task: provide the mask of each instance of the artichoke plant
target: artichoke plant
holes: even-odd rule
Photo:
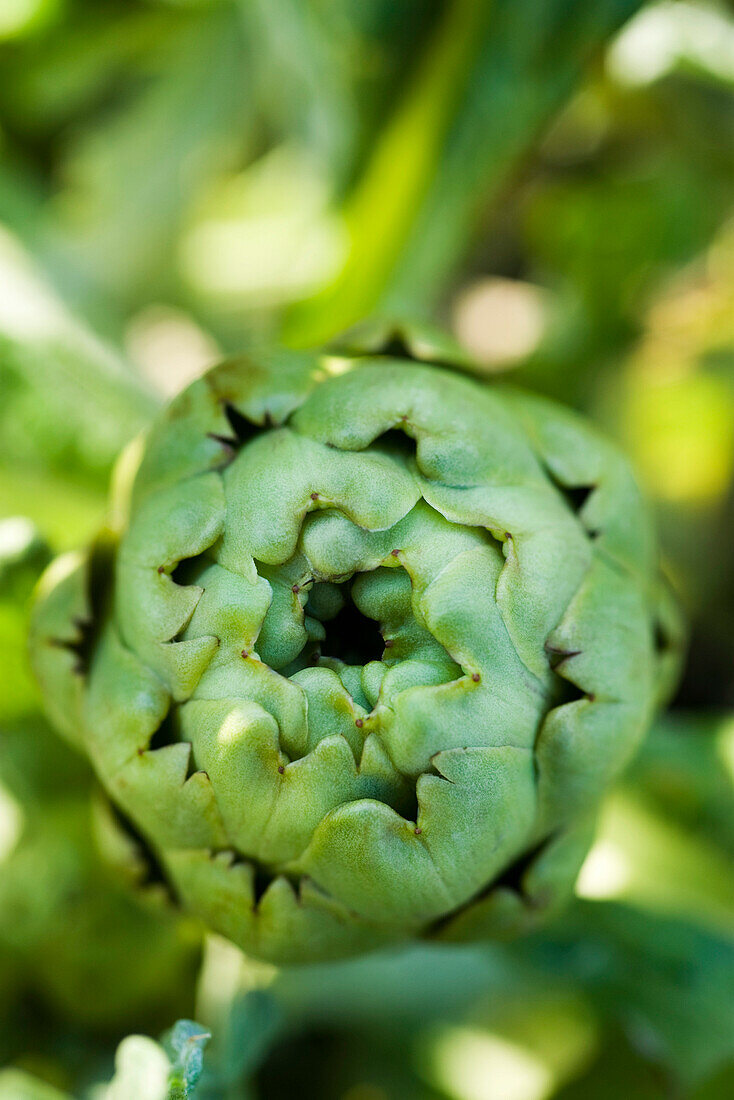
[[[431,348],[392,343],[364,354],[263,353],[220,364],[175,399],[124,466],[109,528],[86,553],[58,559],[42,581],[31,636],[32,656],[51,716],[64,734],[84,750],[121,815],[141,837],[179,902],[252,955],[282,963],[349,955],[410,937],[470,939],[509,934],[532,923],[568,893],[586,850],[595,806],[642,738],[656,704],[674,678],[678,634],[673,610],[661,590],[650,518],[624,458],[582,421],[550,402],[430,362]]]

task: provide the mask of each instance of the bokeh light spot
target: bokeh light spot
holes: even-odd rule
[[[454,314],[454,330],[459,341],[475,359],[489,369],[500,370],[514,365],[532,353],[541,341],[546,325],[546,294],[541,288],[526,282],[492,277],[478,281],[461,292],[456,302]]]

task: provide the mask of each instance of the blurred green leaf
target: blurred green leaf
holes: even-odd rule
[[[164,1049],[168,1052],[171,1063],[168,1079],[169,1100],[186,1100],[193,1095],[202,1072],[204,1059],[203,1051],[212,1035],[204,1028],[192,1020],[179,1020],[163,1040]]]
[[[284,339],[294,343],[318,343],[379,308],[394,313],[423,313],[433,304],[469,244],[478,219],[536,137],[539,129],[572,89],[590,55],[638,5],[636,0],[608,0],[592,7],[577,2],[548,4],[540,12],[533,0],[480,4],[453,0],[408,89],[385,128],[369,164],[344,209],[351,242],[349,258],[338,280],[312,301],[293,311],[284,328]]]
[[[345,219],[351,246],[346,266],[334,285],[300,311],[296,310],[285,330],[286,339],[302,343],[318,343],[333,336],[341,328],[356,322],[373,309],[404,243],[410,222],[435,169],[446,130],[470,68],[487,19],[486,9],[470,0],[453,0],[422,59],[409,87],[380,138],[370,162],[346,206]]]
[[[628,776],[628,784],[643,792],[666,817],[676,819],[701,840],[719,847],[730,856],[734,855],[734,816],[732,812],[732,799],[734,795],[734,714],[727,712],[684,712],[676,711],[660,719],[646,740]]]
[[[164,286],[171,282],[171,244],[192,196],[208,180],[241,155],[248,133],[248,102],[244,80],[241,25],[231,4],[219,4],[185,11],[148,50],[140,89],[90,126],[78,131],[66,146],[63,171],[70,182],[52,246],[62,250],[65,264],[72,263],[84,278],[124,299],[136,301],[152,279]]]
[[[31,258],[11,235],[0,228],[0,449],[0,460],[28,466],[31,470],[43,467],[95,476],[106,475],[121,446],[146,425],[158,405],[154,397],[113,350],[70,314],[39,274]]]
[[[268,991],[256,989],[236,996],[216,1031],[212,1048],[212,1059],[202,1080],[200,1089],[202,1100],[240,1096],[245,1082],[250,1079],[283,1029],[285,1023],[282,1011]]]
[[[73,1100],[68,1093],[62,1092],[52,1086],[28,1073],[13,1069],[0,1070],[0,1100]]]
[[[611,792],[601,807],[596,839],[581,870],[576,889],[581,897],[628,901],[656,913],[685,917],[702,926],[716,930],[726,930],[734,927],[734,878],[731,873],[731,864],[722,849],[689,831],[671,815],[664,815],[651,805],[640,791],[629,785],[625,789]]]
[[[575,975],[603,1010],[623,1027],[629,1040],[646,1059],[663,1067],[682,1086],[689,1090],[734,1059],[734,943],[728,935],[709,933],[684,920],[663,917],[631,906],[597,902],[580,905],[545,939],[534,944],[540,961],[554,973]]]
[[[163,1048],[152,1039],[141,1035],[132,1035],[123,1040],[118,1047],[115,1058],[115,1075],[103,1093],[104,1100],[129,1100],[134,1097],[138,1100],[169,1100],[169,1076],[171,1068],[169,1060]]]

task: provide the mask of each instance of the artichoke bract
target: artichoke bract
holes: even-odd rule
[[[340,355],[272,351],[219,365],[177,397],[148,433],[126,504],[116,504],[115,528],[86,553],[57,560],[42,582],[32,630],[32,655],[50,713],[63,733],[86,752],[113,802],[151,849],[176,898],[209,926],[256,956],[284,964],[347,955],[410,937],[469,939],[505,935],[532,924],[569,892],[588,845],[594,806],[632,753],[675,673],[678,634],[674,610],[661,592],[651,520],[624,458],[580,419],[544,399],[479,381],[449,368],[379,353]]]

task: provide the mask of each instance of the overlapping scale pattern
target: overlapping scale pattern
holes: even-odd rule
[[[480,383],[444,368],[377,354],[340,357],[279,352],[220,365],[185,391],[151,428],[116,541],[55,564],[43,584],[31,637],[36,670],[61,730],[88,753],[109,795],[154,851],[177,898],[209,925],[253,954],[284,963],[355,953],[411,936],[467,938],[506,934],[530,924],[568,892],[586,848],[594,806],[641,740],[664,681],[672,680],[678,636],[670,603],[662,605],[650,520],[624,458],[577,418],[540,399]]]

